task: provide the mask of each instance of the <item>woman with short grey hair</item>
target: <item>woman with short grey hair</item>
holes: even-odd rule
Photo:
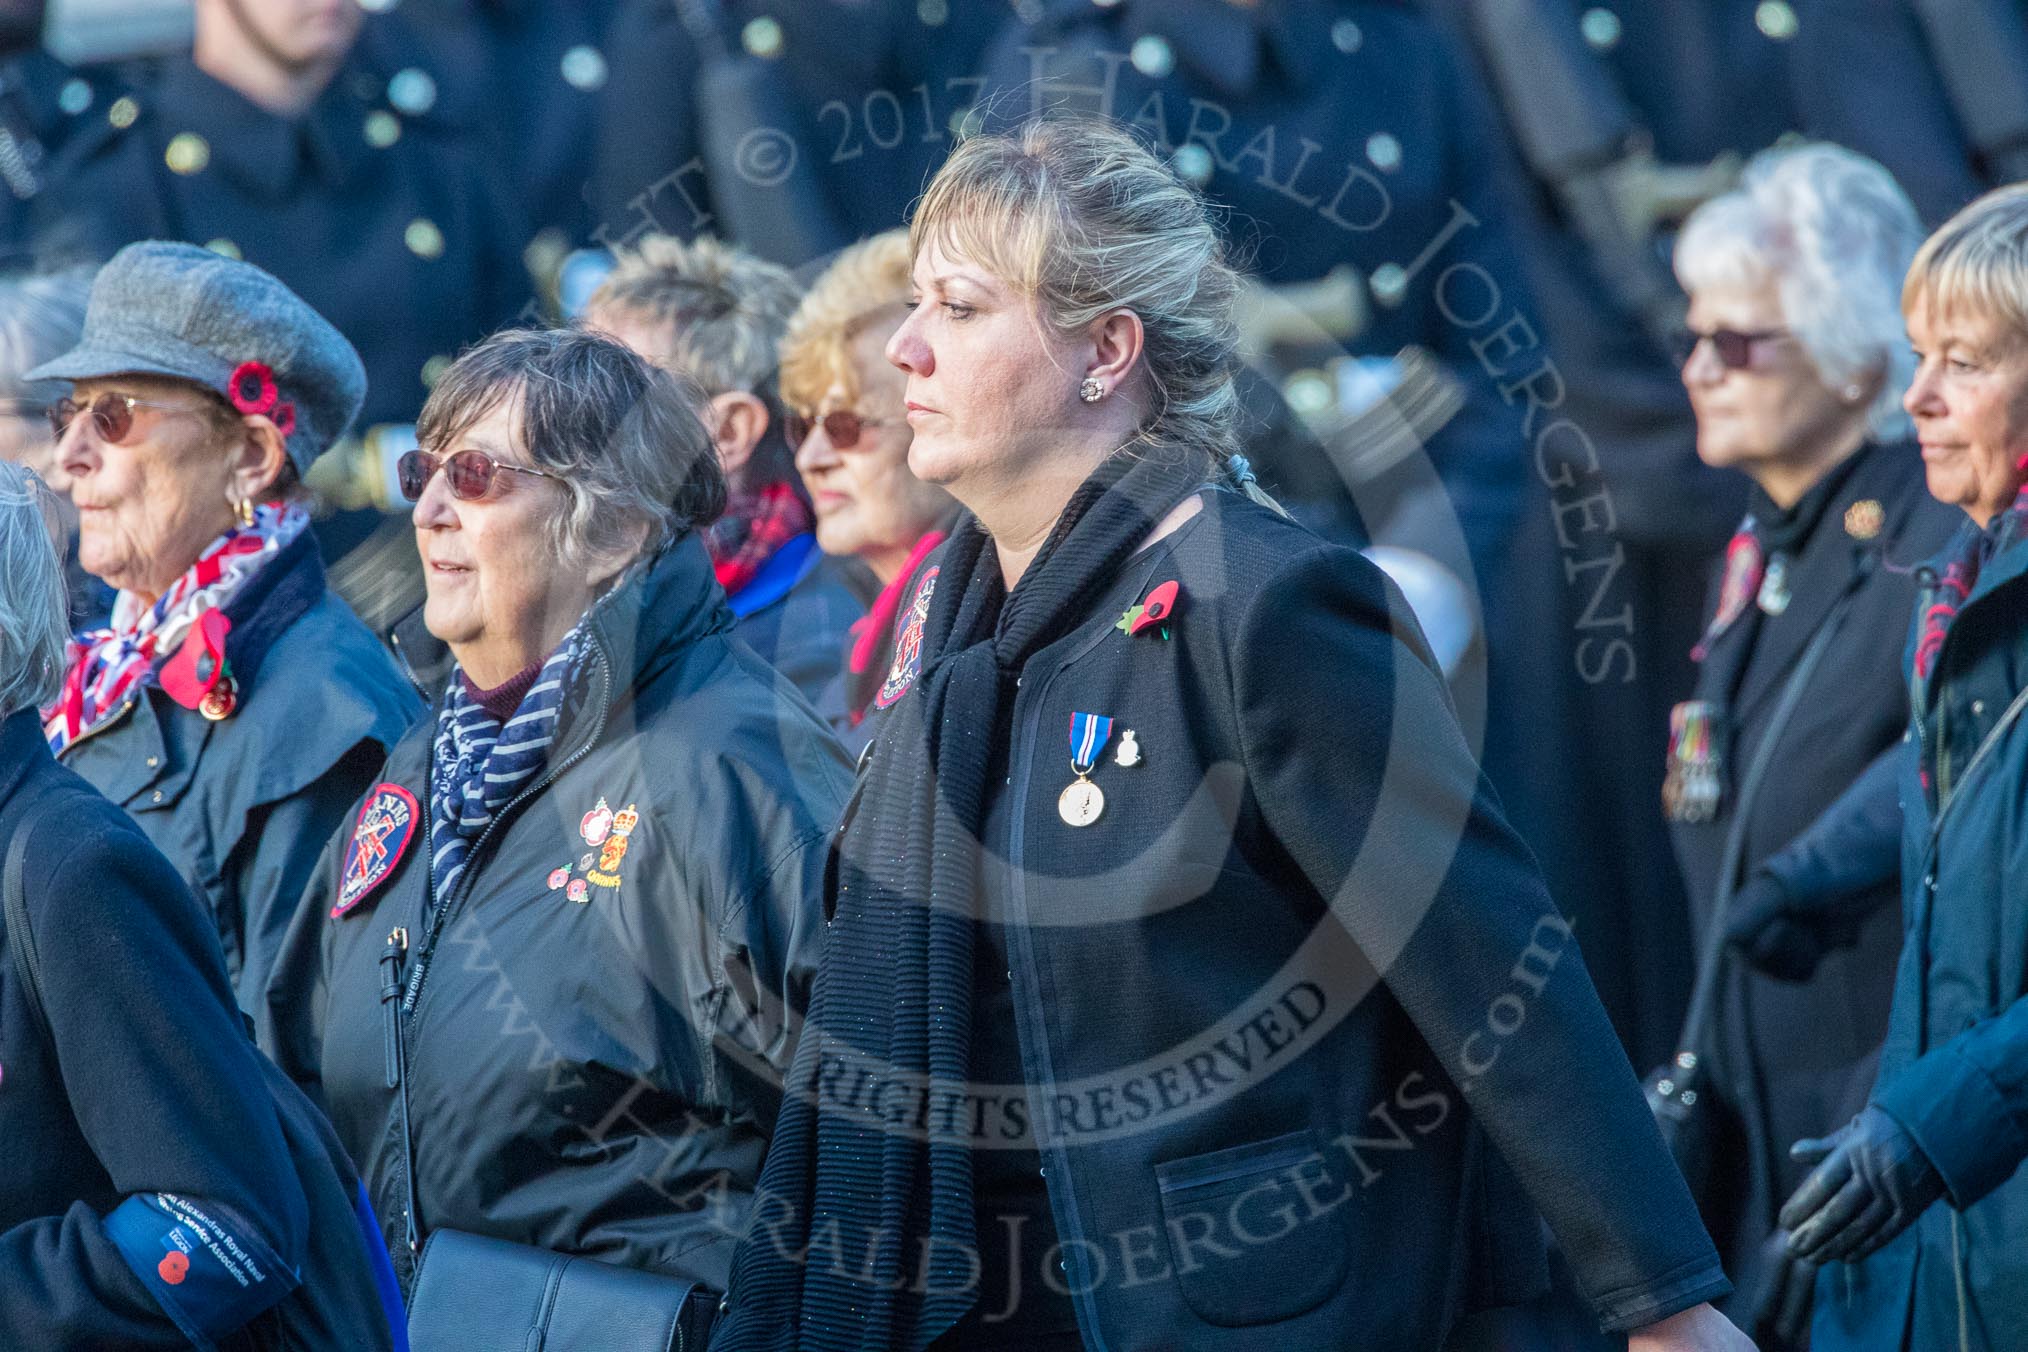
[[[1914,365],[1900,324],[1900,279],[1922,236],[1913,208],[1884,168],[1845,149],[1816,144],[1759,155],[1737,188],[1693,214],[1677,244],[1676,269],[1689,295],[1693,346],[1681,370],[1697,420],[1699,456],[1751,479],[1751,504],[1714,579],[1694,690],[1672,710],[1664,808],[1692,903],[1693,932],[1705,935],[1698,991],[1679,1049],[1699,1059],[1656,1076],[1663,1095],[1691,1094],[1688,1110],[1739,1147],[1713,1151],[1700,1200],[1741,1292],[1735,1312],[1766,1348],[1800,1346],[1811,1284],[1782,1251],[1776,1213],[1804,1170],[1787,1159],[1792,1142],[1829,1131],[1862,1104],[1885,1023],[1900,929],[1892,857],[1880,856],[1869,878],[1825,869],[1853,855],[1830,842],[1830,805],[1898,748],[1909,707],[1895,655],[1916,595],[1908,565],[1932,551],[1951,530],[1950,515],[1929,498],[1901,396]]]
[[[400,462],[428,587],[424,620],[457,661],[432,717],[400,743],[328,852],[277,973],[272,1002],[280,1060],[321,1095],[361,1167],[405,1282],[412,1282],[423,1236],[437,1234],[431,1257],[468,1235],[601,1260],[695,1284],[691,1336],[715,1307],[769,1137],[795,1019],[823,931],[821,876],[851,777],[840,745],[792,689],[731,633],[732,618],[701,537],[725,502],[725,482],[700,415],[701,393],[618,343],[583,331],[551,330],[500,333],[457,359],[438,382],[418,421],[419,447]],[[413,1306],[419,1337],[442,1316],[425,1275]],[[406,983],[398,1006],[383,999],[391,980]]]

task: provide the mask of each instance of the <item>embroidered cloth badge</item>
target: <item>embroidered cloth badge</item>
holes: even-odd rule
[[[902,623],[896,642],[894,662],[874,701],[875,708],[886,709],[899,700],[913,683],[920,671],[924,630],[940,567],[931,567],[924,574]]]
[[[382,782],[368,795],[343,858],[340,893],[330,916],[337,919],[349,913],[391,874],[414,837],[418,817],[417,799],[403,786]]]

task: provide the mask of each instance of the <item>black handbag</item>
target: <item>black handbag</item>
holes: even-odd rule
[[[1724,844],[1709,930],[1703,937],[1691,999],[1671,1061],[1644,1078],[1643,1091],[1665,1143],[1695,1195],[1700,1195],[1711,1168],[1720,1127],[1711,1100],[1708,1060],[1720,989],[1729,970],[1725,942],[1726,919],[1741,873],[1746,825],[1779,738],[1845,615],[1857,587],[1856,579],[1819,625],[1791,673],[1753,759],[1741,779]]]
[[[413,1352],[689,1352],[703,1347],[711,1310],[696,1283],[469,1233],[438,1229],[425,1243],[411,1301],[408,1339]]]
[[[716,1297],[695,1282],[466,1232],[438,1228],[422,1246],[407,1310],[410,1352],[703,1352],[717,1305]],[[408,1193],[406,1222],[412,1246],[419,1228],[414,1147],[409,1111],[406,1031],[400,1018],[401,958],[406,948],[406,932],[396,931],[383,958],[387,978],[382,991],[392,1069],[399,1095],[398,1117]]]

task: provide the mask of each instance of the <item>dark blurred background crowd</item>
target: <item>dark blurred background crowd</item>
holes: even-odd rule
[[[364,407],[351,434],[307,471],[308,507],[335,588],[433,694],[449,665],[417,620],[423,576],[395,467],[430,389],[460,351],[505,324],[580,320],[701,383],[732,496],[711,555],[745,636],[851,738],[891,655],[877,651],[905,580],[955,508],[903,467],[826,488],[855,441],[898,435],[900,383],[851,320],[907,302],[907,252],[893,232],[958,137],[1058,109],[1101,113],[1130,126],[1213,204],[1252,286],[1244,308],[1248,457],[1265,488],[1313,530],[1369,550],[1413,601],[1511,818],[1537,854],[1635,1066],[1664,1065],[1678,1050],[1700,942],[1736,892],[1775,915],[1784,898],[1762,869],[1898,739],[1906,718],[1897,664],[1914,586],[1841,617],[1850,653],[1827,660],[1885,703],[1844,708],[1814,744],[1854,740],[1843,759],[1779,749],[1768,819],[1734,843],[1697,807],[1699,719],[1720,709],[1746,730],[1800,654],[1753,647],[1752,624],[1839,603],[1852,545],[1878,541],[1903,569],[1942,544],[1913,459],[1844,459],[1853,443],[1907,449],[1898,275],[1920,238],[1986,189],[2028,177],[2028,8],[2014,0],[423,0],[419,0],[12,0],[0,5],[0,229],[9,273],[0,286],[0,450],[63,486],[44,412],[64,387],[21,375],[76,344],[94,266],[137,239],[176,239],[261,265],[332,322],[365,363]],[[1874,900],[1774,940],[1702,1000],[1729,1009],[1731,1139],[1701,1200],[1735,1276],[1751,1275],[1776,1209],[1806,1173],[1788,1143],[1831,1130],[1865,1103],[1900,941],[1889,862]],[[1680,232],[1697,207],[1739,189],[1757,152],[1827,142],[1885,167],[1885,188],[1842,159],[1805,174],[1796,229],[1868,236],[1800,243],[1768,261],[1780,293],[1761,316],[1722,265],[1700,274]],[[1766,408],[1712,408],[1807,469],[1812,446],[1840,452],[1786,493],[1693,408],[1700,380],[1749,363],[1756,328],[1797,332],[1823,375],[1854,340],[1880,349],[1813,422],[1812,388],[1776,389]],[[1865,314],[1809,319],[1839,287],[1887,295],[1889,336]],[[112,592],[79,576],[74,618],[104,617]],[[1755,200],[1780,223],[1779,186]]]

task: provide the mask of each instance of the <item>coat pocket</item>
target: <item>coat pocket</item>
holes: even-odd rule
[[[1157,1165],[1156,1175],[1172,1272],[1187,1306],[1209,1324],[1227,1327],[1266,1324],[1295,1317],[1320,1305],[1344,1283],[1350,1266],[1349,1235],[1340,1210],[1351,1189],[1341,1166],[1313,1131],[1306,1130]]]

